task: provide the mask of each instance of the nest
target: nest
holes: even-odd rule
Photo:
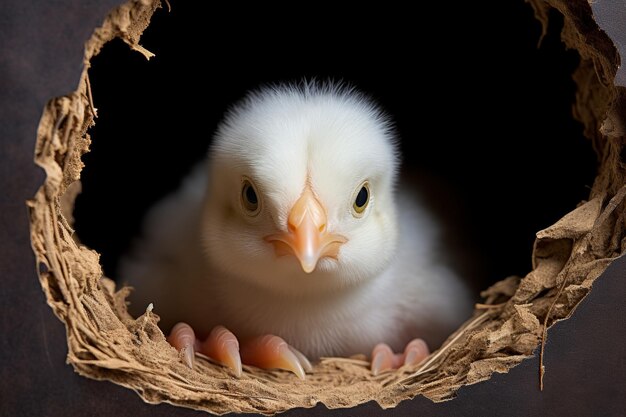
[[[551,227],[537,233],[533,254],[533,270],[525,278],[510,277],[483,291],[484,303],[477,305],[473,316],[422,364],[373,377],[365,357],[323,358],[303,382],[284,372],[246,368],[243,377],[237,380],[206,358],[199,358],[194,369],[186,368],[157,325],[159,317],[150,309],[135,320],[125,308],[129,288],[116,288],[115,282],[103,276],[98,253],[77,242],[72,227],[73,201],[80,187],[81,157],[90,146],[89,127],[93,125],[95,115],[88,74],[90,61],[106,43],[117,37],[148,58],[152,54],[139,45],[139,39],[159,5],[159,0],[132,0],[112,11],[86,44],[83,72],[76,92],[50,101],[46,106],[38,129],[35,162],[45,170],[48,177],[33,199],[29,201],[32,245],[37,258],[40,283],[55,314],[66,325],[69,363],[84,377],[111,381],[132,389],[149,403],[166,402],[219,414],[237,412],[277,413],[295,407],[309,408],[321,402],[330,408],[351,407],[374,399],[384,409],[421,394],[436,402],[452,399],[459,387],[488,379],[495,372],[503,373],[543,348],[547,327],[570,316],[611,261],[626,251],[625,217],[626,171],[620,156],[624,153],[626,94],[612,84],[619,59],[610,39],[597,28],[586,1],[529,1],[546,29],[549,9],[556,9],[564,15],[562,38],[568,47],[577,49],[582,61],[573,75],[578,88],[573,113],[585,125],[585,135],[591,139],[601,164],[589,198]]]

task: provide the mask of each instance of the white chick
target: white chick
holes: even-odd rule
[[[231,367],[239,376],[242,362],[261,367],[289,369],[302,378],[311,366],[305,357],[342,356],[371,352],[373,373],[420,361],[429,352],[424,341],[436,347],[471,312],[471,298],[465,284],[444,261],[437,222],[420,201],[414,187],[400,186],[396,192],[399,156],[390,122],[369,100],[352,89],[330,84],[307,83],[269,87],[250,94],[227,114],[216,134],[207,160],[193,171],[180,190],[156,206],[148,216],[143,239],[122,263],[121,277],[136,288],[130,299],[135,313],[153,302],[165,329],[172,329],[169,340],[175,347],[184,349],[187,365],[192,366],[195,349]]]

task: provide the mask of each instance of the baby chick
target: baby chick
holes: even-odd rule
[[[311,367],[307,359],[372,352],[372,373],[421,361],[428,353],[427,343],[438,346],[471,312],[471,298],[465,284],[442,259],[438,223],[424,207],[413,187],[397,186],[399,155],[389,120],[367,98],[352,89],[330,84],[305,83],[270,87],[252,93],[230,110],[217,130],[207,160],[194,170],[179,191],[159,203],[147,217],[144,237],[122,264],[121,277],[137,289],[130,298],[136,312],[153,302],[173,346],[183,350],[186,363],[193,367],[194,351],[200,351],[241,374],[241,363],[290,370],[302,378]]]

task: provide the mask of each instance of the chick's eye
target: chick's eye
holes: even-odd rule
[[[354,212],[358,215],[362,214],[367,206],[369,201],[369,185],[365,182],[361,187],[356,196],[353,204],[353,208]]]
[[[259,201],[257,193],[253,185],[249,180],[245,179],[243,182],[241,194],[241,199],[242,205],[247,214],[254,215],[258,213],[259,209]]]

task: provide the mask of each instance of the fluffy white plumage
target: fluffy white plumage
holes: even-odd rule
[[[224,325],[239,338],[266,333],[277,334],[309,357],[369,353],[378,342],[385,342],[399,352],[409,340],[419,336],[435,347],[470,314],[472,301],[465,285],[445,263],[440,248],[439,226],[421,203],[413,187],[402,186],[395,192],[399,161],[393,133],[385,116],[361,95],[347,88],[309,83],[301,86],[277,86],[253,93],[230,111],[216,134],[207,161],[196,168],[179,190],[154,207],[147,220],[143,239],[122,263],[121,278],[137,288],[131,297],[133,311],[139,313],[152,301],[166,329],[178,321],[187,321],[201,336],[217,325]],[[321,257],[314,271],[306,274],[296,256],[278,256],[266,236],[281,232],[287,233],[289,212],[308,186],[327,212],[326,231],[346,237],[336,257]],[[250,215],[242,205],[242,180],[253,183],[261,206],[257,215]],[[354,199],[365,181],[369,183],[370,202],[360,217],[354,212]]]

